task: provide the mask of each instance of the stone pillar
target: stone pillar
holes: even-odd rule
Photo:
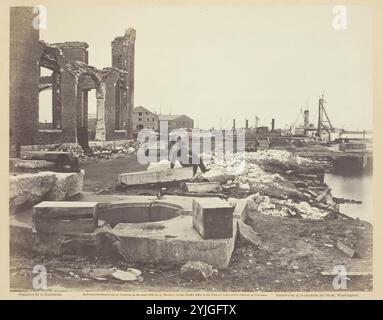
[[[126,72],[125,78],[126,90],[126,104],[127,102],[126,108],[121,109],[125,111],[122,117],[123,117],[122,122],[126,123],[127,137],[132,139],[133,135],[133,124],[132,113],[134,105],[134,70],[135,48],[135,44],[136,32],[133,28],[129,28],[125,33],[124,36],[117,37],[111,42],[112,48],[112,67],[122,70]]]
[[[52,82],[52,111],[53,125],[53,129],[55,129],[59,130],[62,128],[61,121],[62,114],[61,109],[62,109],[61,98],[61,72],[59,71],[54,71],[52,74],[51,78]]]
[[[116,83],[115,87],[115,111],[114,109],[115,119],[114,130],[120,130],[121,128],[121,112],[123,108],[122,109],[121,88],[119,84],[120,83]]]
[[[89,90],[83,90],[82,93],[82,103],[83,121],[82,126],[87,127],[88,127],[88,96]]]
[[[106,136],[105,115],[105,83],[101,82],[97,89],[96,88],[97,109],[97,118],[96,131],[95,140],[100,141],[105,141]]]
[[[39,90],[39,80],[40,74],[38,62],[41,52],[39,42],[39,30],[33,28],[32,22],[36,15],[33,11],[33,7],[10,7],[10,64],[9,68],[10,74],[10,93],[9,100],[10,106],[9,110],[10,114],[10,157],[18,157],[21,145],[33,144],[33,139],[35,134],[38,130],[38,112]]]

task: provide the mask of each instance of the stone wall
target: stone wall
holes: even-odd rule
[[[62,50],[63,54],[67,59],[75,61],[79,61],[88,64],[88,44],[85,42],[81,42],[75,41],[77,42],[71,42],[57,43],[53,44],[57,46]]]
[[[39,30],[33,28],[32,23],[35,16],[32,11],[32,7],[11,7],[10,10],[10,156],[17,156],[17,150],[19,145],[33,144],[33,133],[37,131],[38,121],[39,77],[39,67],[37,64],[41,51],[38,43],[39,37]]]
[[[96,124],[96,140],[120,140],[132,137],[132,118],[134,83],[134,59],[135,29],[128,29],[124,36],[115,38],[112,43],[113,67],[100,70],[88,65],[88,44],[84,42],[67,42],[51,45],[39,40],[39,30],[33,28],[32,22],[35,17],[32,7],[12,7],[10,13],[10,117],[10,157],[18,157],[19,146],[25,145],[65,143],[76,143],[78,139],[77,135],[79,131],[87,127],[87,100],[83,93],[90,88],[84,88],[79,84],[80,78],[83,74],[90,74],[97,80],[92,88],[96,89],[96,94],[98,98],[98,118]],[[53,75],[49,81],[52,85],[52,123],[39,130],[39,110],[40,66],[53,71]]]

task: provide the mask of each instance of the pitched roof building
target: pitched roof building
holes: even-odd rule
[[[135,132],[136,132],[142,129],[151,129],[157,131],[158,129],[158,115],[145,108],[142,106],[137,106],[139,107],[134,108],[132,113],[133,117],[133,127]]]
[[[158,117],[159,123],[167,121],[169,130],[172,130],[180,128],[191,129],[194,127],[194,120],[189,117],[185,115],[158,115]]]

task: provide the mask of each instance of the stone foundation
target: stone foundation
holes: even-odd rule
[[[237,219],[233,220],[233,230],[232,237],[225,239],[203,239],[199,233],[194,229],[191,205],[193,198],[172,196],[167,196],[160,200],[154,197],[113,195],[94,195],[86,194],[77,196],[78,201],[50,202],[45,202],[35,207],[35,214],[42,214],[47,217],[57,216],[61,218],[64,212],[67,217],[84,216],[84,205],[87,211],[85,213],[91,216],[88,208],[97,208],[98,223],[95,230],[77,228],[76,232],[51,229],[45,224],[43,229],[50,232],[37,232],[32,220],[32,214],[31,210],[11,215],[10,222],[10,230],[11,250],[23,249],[38,254],[59,256],[65,254],[89,256],[102,256],[117,253],[120,258],[130,262],[145,263],[182,263],[195,260],[207,263],[219,269],[223,269],[228,267],[234,249],[237,232]],[[77,206],[80,211],[75,213]],[[68,206],[74,209],[68,211]],[[91,205],[85,201],[92,201]]]

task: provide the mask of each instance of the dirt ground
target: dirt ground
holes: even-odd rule
[[[347,291],[363,291],[372,290],[372,276],[364,273],[372,270],[372,226],[364,221],[339,219],[309,220],[294,218],[273,217],[250,211],[247,223],[255,230],[262,242],[260,247],[239,242],[233,254],[230,266],[225,270],[221,270],[206,281],[187,281],[182,279],[179,265],[130,264],[126,262],[79,257],[65,260],[57,258],[36,256],[29,253],[20,253],[11,255],[11,287],[13,291],[32,290],[33,266],[39,264],[47,267],[48,277],[48,289],[54,291],[90,291],[94,292],[117,291],[270,291],[332,291],[334,276],[320,274],[324,271],[331,272],[336,265],[344,265],[347,270],[356,274],[347,277]],[[125,155],[119,158],[108,160],[88,160],[80,165],[85,171],[84,191],[98,192],[109,186],[107,193],[124,192],[115,190],[118,173],[144,170],[145,166],[138,164],[135,155]],[[128,267],[133,267],[142,271],[143,281],[123,282],[110,278],[105,281],[96,280],[88,276],[90,270],[113,267],[124,270]],[[355,244],[356,257],[350,258],[336,247],[336,240],[352,239]]]

